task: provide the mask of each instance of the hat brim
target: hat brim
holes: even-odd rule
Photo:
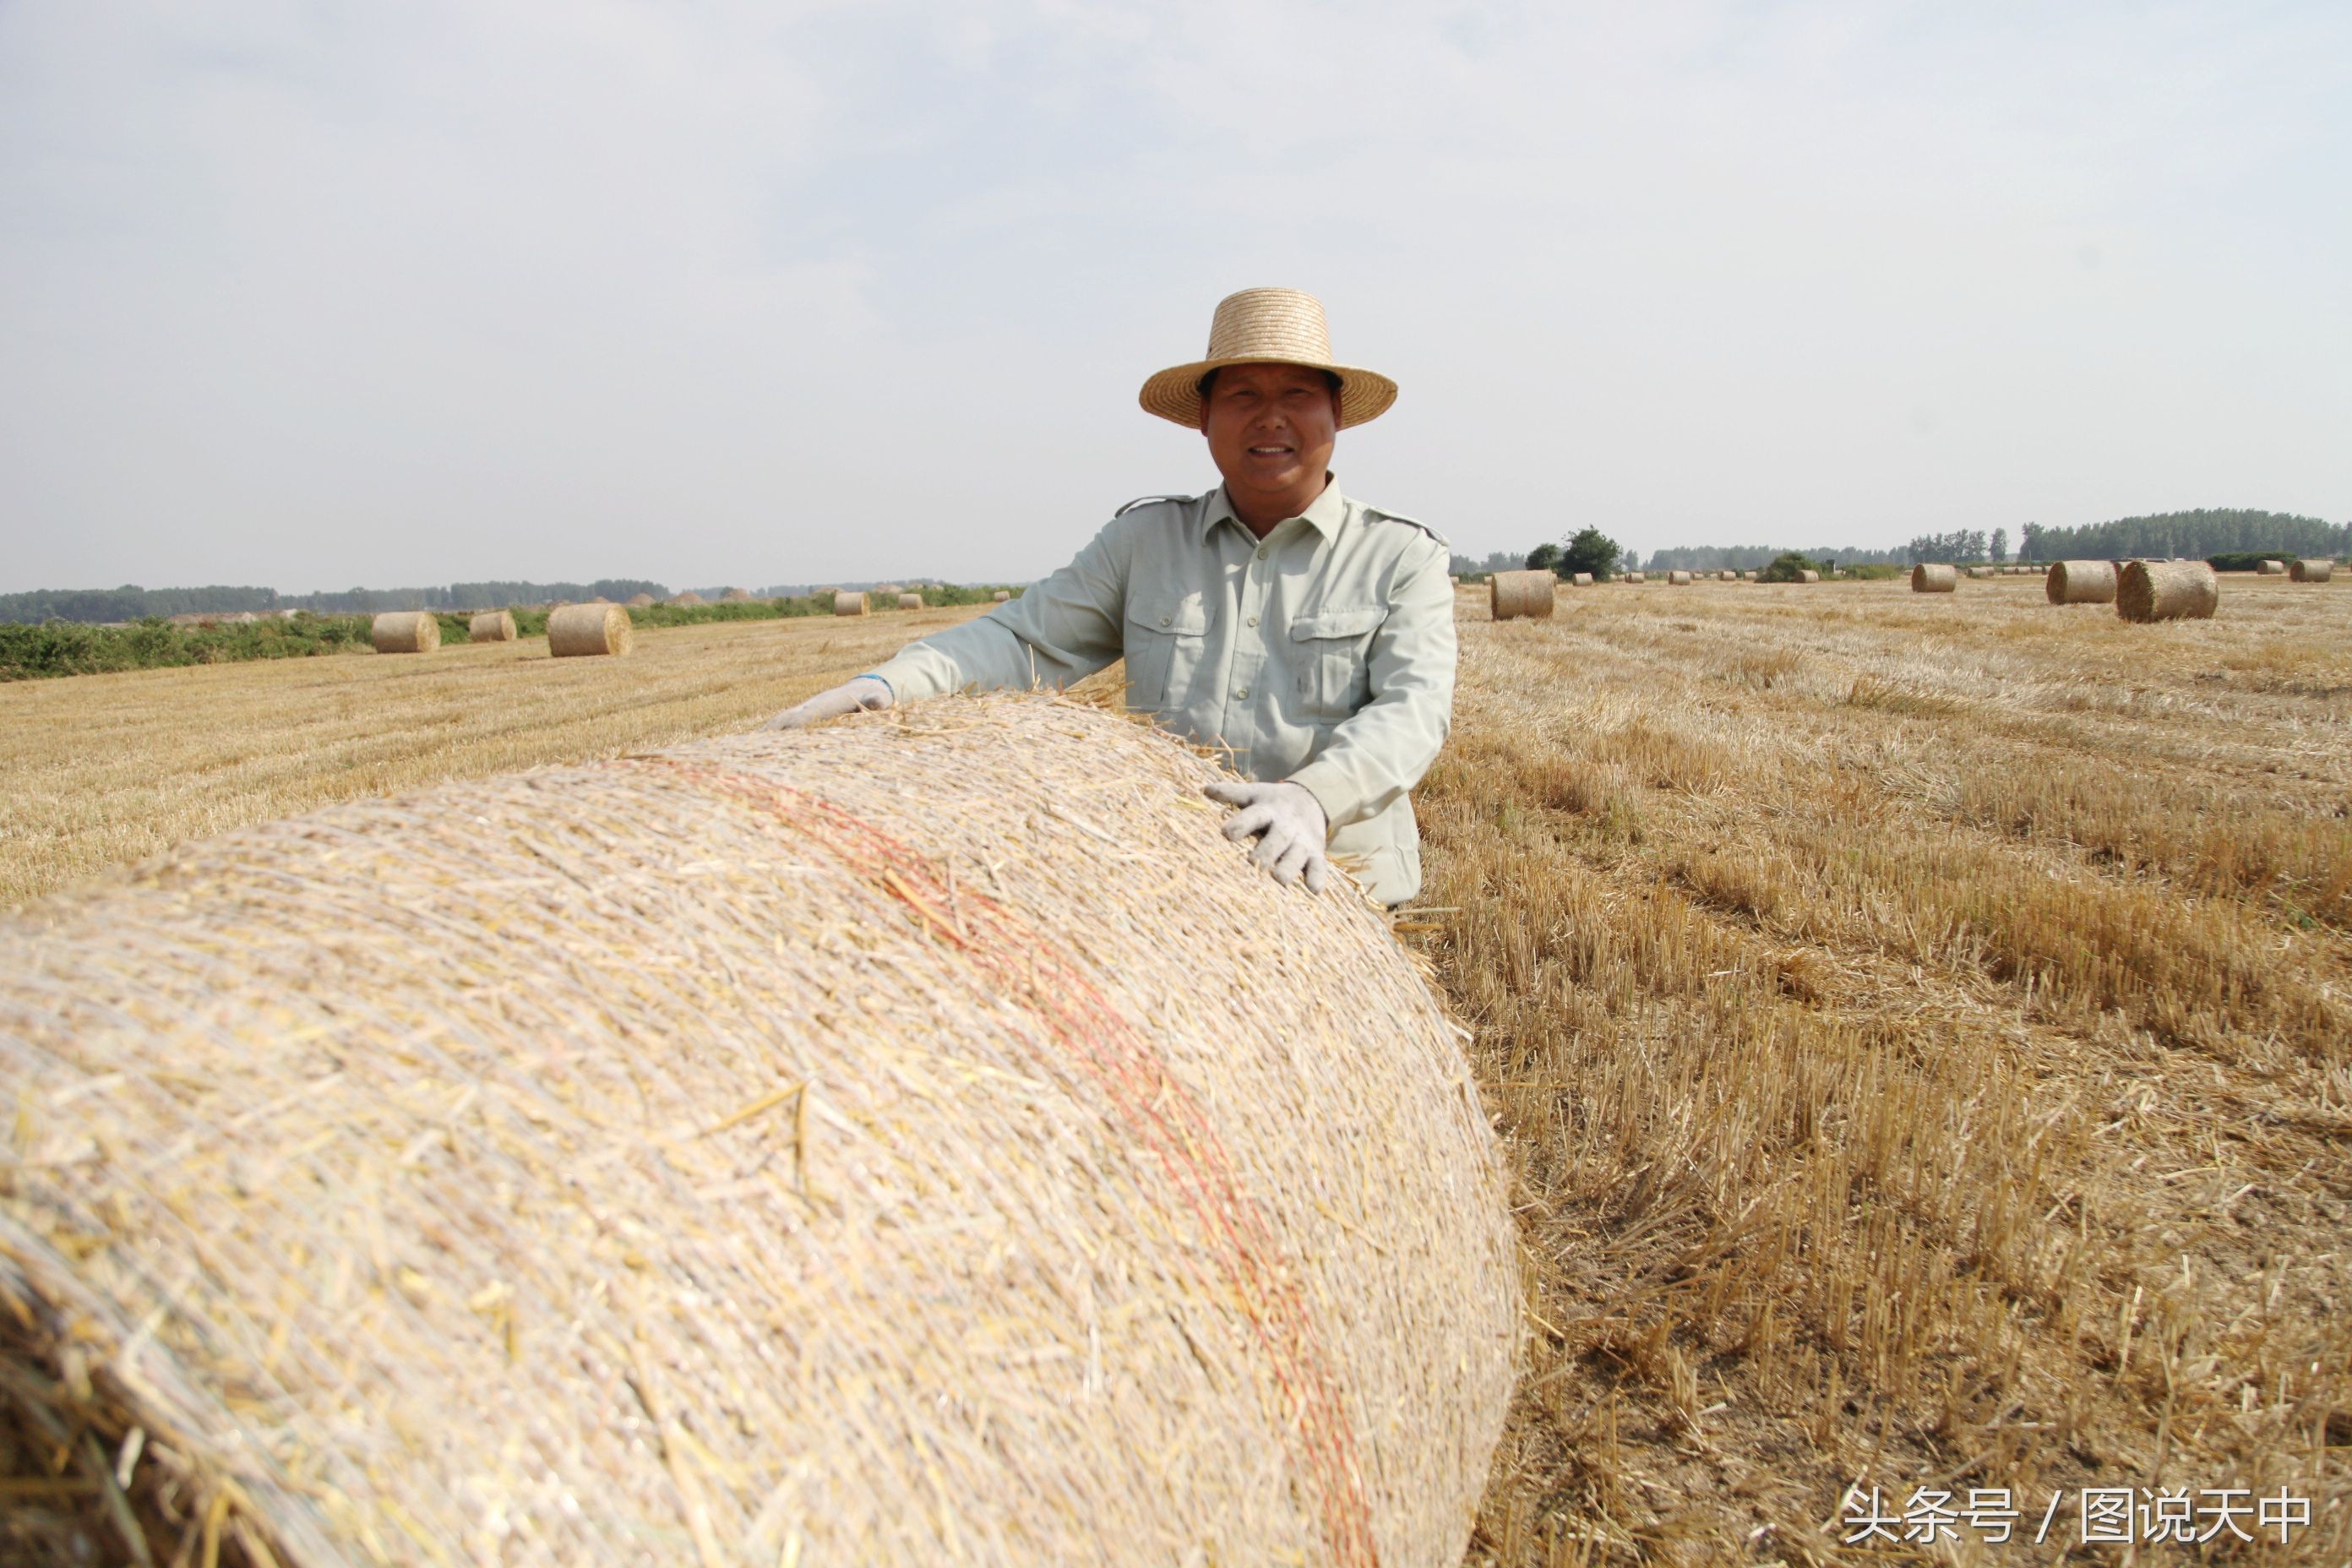
[[[1144,383],[1138,400],[1145,411],[1197,431],[1202,427],[1202,403],[1197,384],[1211,371],[1232,365],[1255,363],[1286,363],[1329,373],[1340,378],[1339,429],[1364,424],[1384,413],[1398,398],[1398,384],[1385,376],[1365,369],[1317,361],[1295,360],[1259,354],[1211,359],[1172,367],[1155,374]]]

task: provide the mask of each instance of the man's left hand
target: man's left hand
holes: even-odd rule
[[[1309,891],[1319,894],[1328,883],[1330,868],[1327,852],[1328,823],[1324,811],[1312,793],[1298,784],[1223,781],[1206,785],[1204,793],[1212,799],[1242,808],[1223,826],[1225,837],[1236,841],[1256,835],[1259,842],[1251,858],[1280,884],[1287,887],[1304,878]]]

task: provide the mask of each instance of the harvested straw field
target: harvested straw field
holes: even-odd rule
[[[1403,928],[1435,961],[1514,1172],[1529,1348],[1467,1560],[1478,1564],[1860,1561],[1833,1527],[1847,1488],[2012,1488],[2027,1519],[2000,1562],[2053,1563],[2028,1542],[2053,1488],[2067,1488],[2051,1544],[2070,1543],[2082,1486],[2282,1489],[2312,1500],[2312,1527],[2245,1560],[2341,1564],[2352,1546],[2352,589],[2233,576],[2221,616],[2132,626],[2104,607],[2056,613],[2032,576],[1970,584],[1965,616],[1895,579],[1780,595],[1701,583],[1678,595],[1579,597],[1571,616],[1492,625],[1481,594],[1457,596],[1464,658],[1454,738],[1419,795],[1428,884]],[[0,688],[0,896],[20,900],[199,833],[453,777],[622,753],[743,727],[970,610],[649,631],[622,665],[549,661],[527,643],[409,656],[146,671]]]
[[[1381,911],[1345,887],[1302,905],[1219,834],[1213,762],[1142,724],[1072,700],[1010,696],[953,701],[805,734],[739,736],[564,770],[494,778],[238,831],[0,925],[0,1080],[13,1090],[15,1152],[0,1204],[0,1450],[96,1441],[79,1489],[0,1524],[0,1542],[68,1560],[221,1538],[251,1562],[341,1563],[395,1540],[452,1563],[1454,1563],[1465,1547],[1517,1367],[1518,1272],[1500,1163],[1457,1037]],[[446,895],[488,881],[506,897],[465,917]]]

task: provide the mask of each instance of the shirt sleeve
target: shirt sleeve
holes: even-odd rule
[[[1131,531],[1121,520],[1113,520],[1066,565],[990,613],[908,646],[872,672],[890,683],[896,701],[904,702],[965,689],[1065,688],[1105,668],[1122,656],[1124,601],[1132,548]]]
[[[1436,541],[1424,537],[1400,559],[1387,617],[1373,637],[1367,658],[1370,701],[1335,728],[1328,746],[1289,779],[1315,795],[1332,831],[1379,815],[1419,783],[1450,734],[1457,653],[1448,552]]]

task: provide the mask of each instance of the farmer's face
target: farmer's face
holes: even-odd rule
[[[1320,371],[1276,363],[1226,366],[1218,372],[1203,407],[1203,430],[1214,461],[1231,491],[1265,500],[1287,499],[1302,494],[1309,500],[1322,489],[1337,438],[1339,396]]]

